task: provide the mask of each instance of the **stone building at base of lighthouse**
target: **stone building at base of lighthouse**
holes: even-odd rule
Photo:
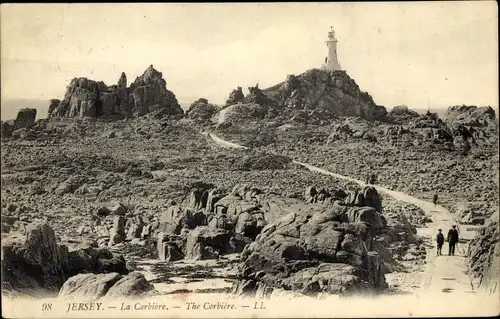
[[[337,49],[337,44],[338,42],[335,36],[335,32],[332,26],[329,32],[328,31],[328,36],[326,42],[325,40],[327,47],[327,54],[325,58],[324,62],[321,69],[334,71],[337,70],[342,70],[341,66],[338,60]]]

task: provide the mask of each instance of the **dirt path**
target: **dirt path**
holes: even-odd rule
[[[427,254],[426,263],[426,268],[423,275],[423,280],[416,294],[426,294],[430,292],[453,293],[473,293],[473,289],[470,278],[467,274],[465,260],[466,245],[459,245],[455,252],[455,256],[447,256],[448,246],[446,242],[443,248],[443,256],[436,257],[436,253],[435,249],[430,249]],[[445,235],[449,228],[456,223],[449,211],[443,207],[417,198],[401,192],[391,190],[378,185],[369,185],[374,187],[380,192],[384,193],[398,200],[413,204],[419,207],[431,215],[432,222],[427,224],[427,227],[418,229],[418,235],[428,238],[428,242],[434,244],[433,239],[440,227]],[[346,176],[331,172],[309,164],[300,162],[294,160],[293,162],[310,170],[310,171],[357,183],[361,186],[367,186],[365,182]],[[247,147],[230,142],[224,140],[212,133],[203,133],[208,136],[215,142],[224,147],[244,149],[249,149]],[[459,225],[460,235],[463,240],[472,239],[476,231]]]

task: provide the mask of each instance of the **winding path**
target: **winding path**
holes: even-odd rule
[[[444,255],[437,258],[435,249],[428,250],[426,261],[426,266],[420,288],[415,294],[428,294],[429,292],[450,293],[474,293],[474,288],[466,269],[465,257],[466,247],[460,244],[455,252],[455,256],[447,256],[447,245],[445,244],[443,248]],[[430,242],[434,243],[434,237],[437,233],[437,229],[441,228],[445,234],[452,224],[457,224],[451,213],[443,207],[417,198],[401,192],[391,190],[378,185],[369,185],[374,187],[380,192],[384,193],[398,200],[413,204],[419,207],[432,216],[432,222],[427,224],[427,227],[418,229],[418,234],[427,238]],[[311,171],[356,183],[362,186],[367,186],[365,182],[346,176],[331,172],[315,166],[293,160],[293,162],[306,168]],[[201,133],[211,138],[214,142],[223,147],[229,148],[248,149],[248,147],[224,140],[213,133]],[[459,228],[461,238],[466,240],[474,238],[475,230],[463,227]]]

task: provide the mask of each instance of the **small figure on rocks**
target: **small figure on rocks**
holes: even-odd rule
[[[454,226],[453,224],[452,229],[449,230],[447,238],[448,239],[449,247],[449,254],[447,255],[454,256],[455,249],[455,245],[458,243],[459,239],[459,235],[455,224]]]
[[[370,184],[374,185],[376,183],[377,179],[377,175],[374,173],[373,172],[370,176]]]
[[[442,255],[441,250],[444,243],[444,235],[442,233],[442,229],[438,229],[438,233],[436,237],[437,247],[437,254],[438,256]]]
[[[433,199],[433,203],[435,207],[437,204],[438,198],[438,194],[436,194],[438,193],[434,194]]]

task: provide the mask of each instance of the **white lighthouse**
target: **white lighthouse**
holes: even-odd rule
[[[323,65],[323,69],[335,71],[333,70],[341,70],[341,67],[338,61],[337,52],[337,42],[338,42],[335,36],[335,32],[333,26],[331,26],[331,28],[329,32],[328,33],[328,37],[326,41],[327,47],[327,56]]]

